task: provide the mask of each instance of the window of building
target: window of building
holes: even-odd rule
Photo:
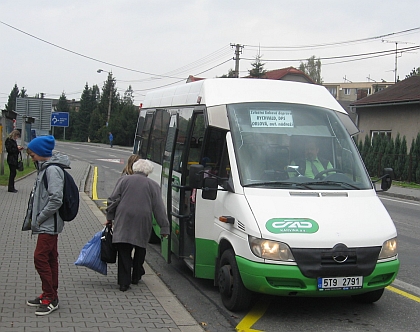
[[[373,140],[378,136],[387,137],[385,138],[391,139],[391,131],[389,130],[374,130],[376,131],[371,131],[371,143],[373,143]]]
[[[350,95],[351,93],[351,89],[349,88],[344,88],[343,90],[345,95]]]
[[[333,95],[336,99],[337,95],[337,88],[335,87],[327,87],[327,90],[331,93],[332,97]]]

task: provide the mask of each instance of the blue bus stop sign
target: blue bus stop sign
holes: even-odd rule
[[[51,115],[51,126],[66,127],[70,126],[69,125],[69,113],[67,112],[52,112]]]

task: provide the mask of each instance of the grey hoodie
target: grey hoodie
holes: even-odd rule
[[[61,233],[64,227],[64,222],[57,211],[61,207],[63,198],[64,174],[63,170],[58,166],[51,166],[47,168],[48,164],[61,164],[64,168],[69,168],[70,164],[68,156],[58,153],[54,153],[51,158],[46,161],[38,162],[37,168],[38,172],[36,180],[31,194],[25,219],[25,223],[30,221],[32,233],[37,234],[43,233],[50,234],[56,234]],[[48,185],[48,191],[43,181],[44,172],[46,174]]]

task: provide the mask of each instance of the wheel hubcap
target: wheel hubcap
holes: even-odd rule
[[[219,271],[219,287],[220,293],[226,296],[230,296],[233,283],[232,277],[230,273],[231,269],[229,265],[223,265]]]

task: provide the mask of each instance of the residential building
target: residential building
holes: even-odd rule
[[[360,135],[363,140],[366,134],[371,138],[375,135],[383,135],[395,138],[398,133],[402,136],[406,137],[408,148],[410,148],[412,140],[416,138],[420,128],[420,76],[412,76],[404,80],[396,83],[383,90],[351,103],[350,107],[356,115],[356,124],[360,130]]]
[[[332,83],[323,83],[323,86],[339,101],[350,101],[352,102],[373,94],[393,85],[393,82],[386,82],[354,82]]]

